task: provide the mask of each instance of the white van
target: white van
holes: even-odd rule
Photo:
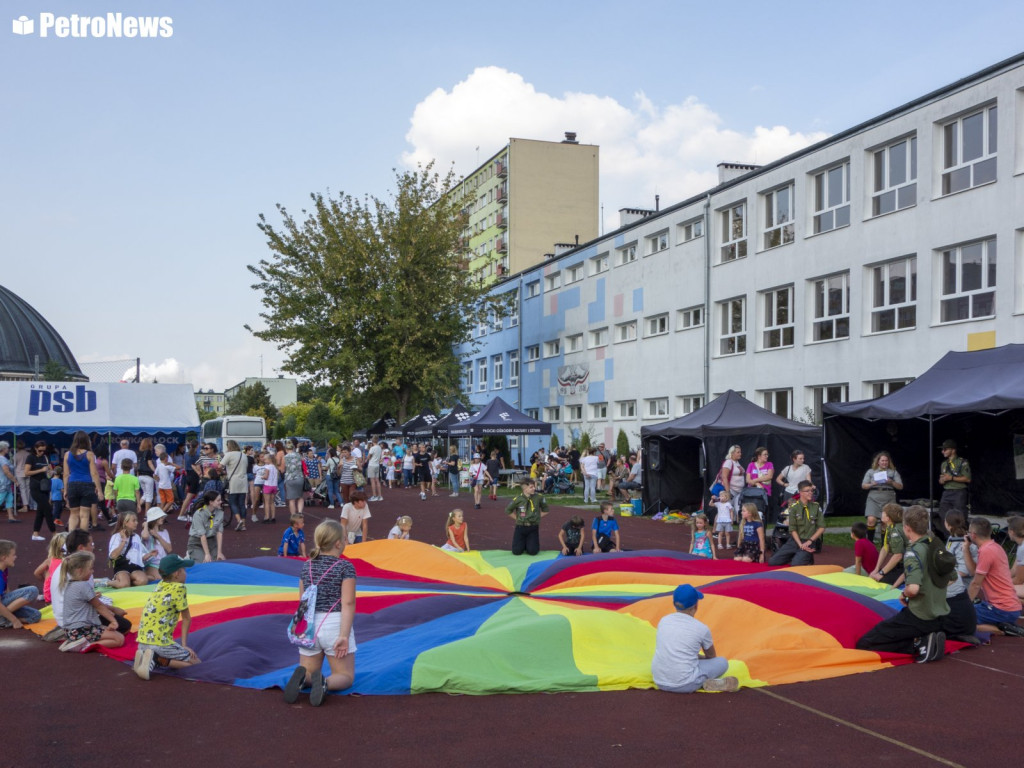
[[[228,439],[235,440],[242,449],[250,445],[258,451],[264,447],[267,441],[266,424],[263,417],[234,415],[228,415],[222,417],[206,421],[201,425],[200,439],[202,443],[212,443],[216,445],[218,453],[223,453],[225,449],[225,444]]]

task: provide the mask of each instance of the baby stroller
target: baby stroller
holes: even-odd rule
[[[329,498],[328,492],[327,477],[320,479],[319,484],[314,486],[310,492],[306,496],[305,504],[313,506],[327,506]]]
[[[552,486],[552,492],[556,494],[575,494],[575,486],[571,480],[572,474],[572,467],[567,465],[554,476],[554,480]]]

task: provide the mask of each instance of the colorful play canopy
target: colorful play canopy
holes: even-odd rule
[[[855,641],[871,626],[894,612],[898,593],[865,578],[842,573],[834,566],[776,569],[730,561],[710,561],[675,552],[653,550],[563,559],[551,551],[529,559],[498,550],[453,554],[422,543],[382,540],[349,546],[345,552],[357,568],[356,677],[350,692],[373,694],[589,691],[654,687],[650,671],[658,620],[673,610],[670,593],[679,583],[690,583],[705,592],[697,616],[712,628],[716,650],[731,660],[730,669],[748,687],[829,678],[908,662],[910,657],[854,650]],[[198,565],[189,570],[188,590],[193,620],[189,644],[204,662],[174,674],[189,679],[255,688],[283,686],[298,660],[284,633],[298,598],[299,560],[263,557],[232,562]],[[136,626],[151,586],[109,592]],[[107,654],[130,663],[135,651],[133,633],[124,647]],[[53,627],[52,619],[31,627],[41,634]]]

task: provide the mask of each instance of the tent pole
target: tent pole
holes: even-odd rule
[[[934,415],[929,413],[928,449],[929,483],[928,487],[929,491],[929,517],[930,527],[932,526],[934,516],[936,513],[934,503],[934,485],[935,481],[934,462],[934,457],[931,446],[934,445]]]

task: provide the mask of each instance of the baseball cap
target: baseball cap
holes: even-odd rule
[[[165,576],[169,576],[177,571],[181,568],[188,568],[195,565],[195,561],[190,559],[185,559],[175,554],[168,554],[160,560],[158,569],[161,574]]]
[[[677,586],[673,593],[673,602],[685,609],[692,607],[701,599],[705,596],[692,586],[687,584]]]

